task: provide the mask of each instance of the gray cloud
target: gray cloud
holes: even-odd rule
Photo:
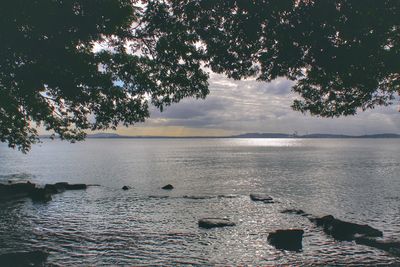
[[[290,133],[294,131],[301,133],[334,133],[355,134],[378,133],[389,132],[400,133],[400,114],[397,110],[397,105],[386,107],[381,107],[361,113],[355,116],[331,119],[314,117],[293,111],[290,107],[293,101],[297,97],[291,90],[293,82],[280,78],[268,83],[253,80],[235,81],[221,75],[211,74],[210,81],[210,94],[205,100],[185,99],[180,102],[169,107],[162,113],[155,109],[151,110],[151,118],[145,123],[144,127],[152,127],[175,126],[211,129],[223,129],[233,133],[254,132],[283,132]]]

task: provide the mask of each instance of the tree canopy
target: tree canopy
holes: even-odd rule
[[[209,93],[207,68],[237,80],[253,76],[262,81],[270,81],[283,76],[296,82],[293,89],[301,97],[293,103],[293,109],[325,117],[352,115],[358,111],[389,104],[400,91],[400,1],[394,0],[206,0],[167,0],[163,1],[113,0],[14,0],[0,2],[0,140],[25,152],[38,140],[36,123],[66,140],[79,140],[84,138],[86,130],[100,130],[144,121],[149,115],[149,104],[155,105],[159,109],[188,97],[204,98]]]

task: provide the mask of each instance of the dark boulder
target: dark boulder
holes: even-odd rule
[[[36,186],[35,184],[28,182],[26,183],[18,183],[4,184],[0,184],[0,199],[8,200],[9,199],[25,197],[29,196],[32,191],[35,190]]]
[[[66,190],[79,190],[88,188],[86,184],[69,184],[65,182],[62,182],[54,184],[46,184],[43,188],[39,188],[34,184],[29,181],[25,183],[16,183],[0,184],[0,200],[4,200],[6,201],[18,198],[29,197],[34,201],[47,201],[51,200],[51,195],[56,194],[62,192]]]
[[[59,183],[55,183],[54,185],[60,193],[60,191],[65,191],[68,185],[68,183],[66,182],[57,182]]]
[[[175,188],[170,184],[166,184],[168,185],[163,186],[162,189],[167,190],[171,190]]]
[[[235,226],[236,224],[228,219],[224,218],[203,218],[198,221],[198,225],[200,228],[204,228],[209,229],[218,227]]]
[[[331,215],[327,215],[320,218],[316,218],[312,219],[316,224],[318,226],[323,227],[324,232],[329,235],[338,240],[346,240],[350,241],[355,239],[355,235],[358,235],[366,237],[383,237],[383,232],[368,225],[364,225],[348,222],[343,221],[335,218]]]
[[[46,184],[44,187],[44,188],[48,193],[52,194],[56,194],[60,192],[55,185],[51,184]]]
[[[127,186],[123,186],[122,189],[123,190],[129,190],[131,188]]]
[[[46,189],[42,188],[36,188],[30,192],[29,197],[34,201],[46,202],[52,200],[51,195]]]
[[[250,194],[250,199],[253,201],[260,201],[266,203],[274,203],[273,198],[268,195],[264,194]]]
[[[289,250],[294,251],[298,251],[302,249],[302,240],[304,232],[303,230],[299,229],[287,229],[283,230],[278,230],[269,234],[267,240],[268,238],[269,243],[274,246],[278,249]]]
[[[0,256],[0,266],[7,267],[16,267],[37,266],[44,266],[48,256],[48,253],[43,251],[33,251],[29,252],[18,252],[2,254]]]

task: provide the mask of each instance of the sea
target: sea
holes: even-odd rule
[[[60,182],[93,184],[85,190],[67,191],[54,195],[49,202],[33,202],[29,199],[20,199],[0,203],[0,253],[40,250],[49,251],[48,264],[55,266],[235,266],[293,265],[320,266],[332,265],[361,266],[400,266],[400,258],[387,252],[350,241],[338,241],[327,235],[307,218],[299,215],[280,213],[286,209],[301,209],[314,216],[332,215],[342,220],[369,225],[383,231],[385,239],[400,240],[400,139],[261,139],[219,138],[145,139],[111,139],[103,138],[74,143],[47,140],[33,146],[27,155],[9,148],[4,144],[0,144],[0,183],[31,181],[39,185]],[[267,235],[277,229],[299,228],[304,230],[303,247],[300,251],[279,250],[268,243]],[[236,226],[210,229],[199,228],[198,220],[207,217],[222,217],[235,222]],[[253,202],[249,196],[252,192],[268,194],[274,199],[274,203]],[[175,188],[168,191],[160,188],[169,183]],[[130,190],[122,190],[122,186],[130,186]]]

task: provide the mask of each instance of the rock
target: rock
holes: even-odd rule
[[[70,184],[66,182],[59,182],[54,184],[54,185],[59,191],[70,190],[82,190],[87,188],[87,185],[85,184]]]
[[[79,190],[88,188],[86,184],[69,184],[65,182],[62,182],[54,184],[46,184],[43,188],[39,188],[34,184],[29,181],[25,183],[16,183],[0,184],[0,200],[10,200],[16,198],[29,197],[35,201],[47,201],[51,200],[51,195],[59,193],[66,190]]]
[[[265,194],[250,194],[250,199],[254,201],[260,201],[266,203],[274,203],[273,200],[273,198]]]
[[[18,183],[4,184],[0,184],[0,199],[8,200],[11,199],[25,197],[29,196],[29,195],[36,187],[36,185],[32,183],[28,182],[26,183]]]
[[[236,224],[232,222],[228,219],[224,218],[203,218],[198,221],[198,225],[199,227],[209,229],[218,227],[235,226]]]
[[[29,195],[32,200],[35,201],[39,201],[46,202],[51,200],[52,199],[51,195],[46,189],[42,188],[35,188],[35,189],[31,191]]]
[[[44,188],[48,193],[52,194],[56,194],[60,192],[55,185],[51,184],[46,184],[44,187]]]
[[[374,238],[369,238],[362,236],[358,237],[354,237],[357,244],[360,244],[372,247],[383,250],[392,254],[396,256],[400,256],[400,241],[390,240],[378,240]]]
[[[219,195],[216,197],[221,198],[236,198],[240,196],[236,195],[229,194],[227,195]]]
[[[131,188],[127,186],[123,186],[122,189],[123,190],[129,190]]]
[[[48,253],[43,251],[34,251],[30,252],[18,252],[2,254],[0,256],[0,265],[4,267],[15,267],[36,266],[44,266],[48,256]]]
[[[269,243],[274,246],[278,249],[290,250],[294,251],[298,251],[302,249],[302,240],[304,232],[303,230],[299,229],[287,229],[283,230],[278,230],[269,234],[267,240],[268,238]]]
[[[170,197],[168,196],[160,196],[150,195],[149,198],[152,199],[165,199]]]
[[[383,237],[383,232],[368,225],[364,225],[348,222],[343,221],[335,218],[331,215],[327,215],[320,218],[311,219],[316,223],[317,226],[323,227],[325,233],[333,237],[338,240],[354,240],[356,234],[366,237]]]
[[[68,183],[66,182],[57,182],[59,183],[55,183],[54,185],[57,189],[59,191],[65,191],[67,186],[68,186]]]
[[[211,196],[196,196],[184,195],[183,198],[188,199],[198,200],[207,199],[211,199],[215,197]]]
[[[309,215],[302,210],[300,209],[286,209],[282,211],[281,212],[281,213],[288,214],[292,214],[305,216]]]
[[[168,185],[163,186],[162,189],[167,190],[171,190],[175,188],[170,184],[166,184]]]
[[[68,184],[66,188],[66,190],[83,190],[87,189],[87,185],[85,184]]]

